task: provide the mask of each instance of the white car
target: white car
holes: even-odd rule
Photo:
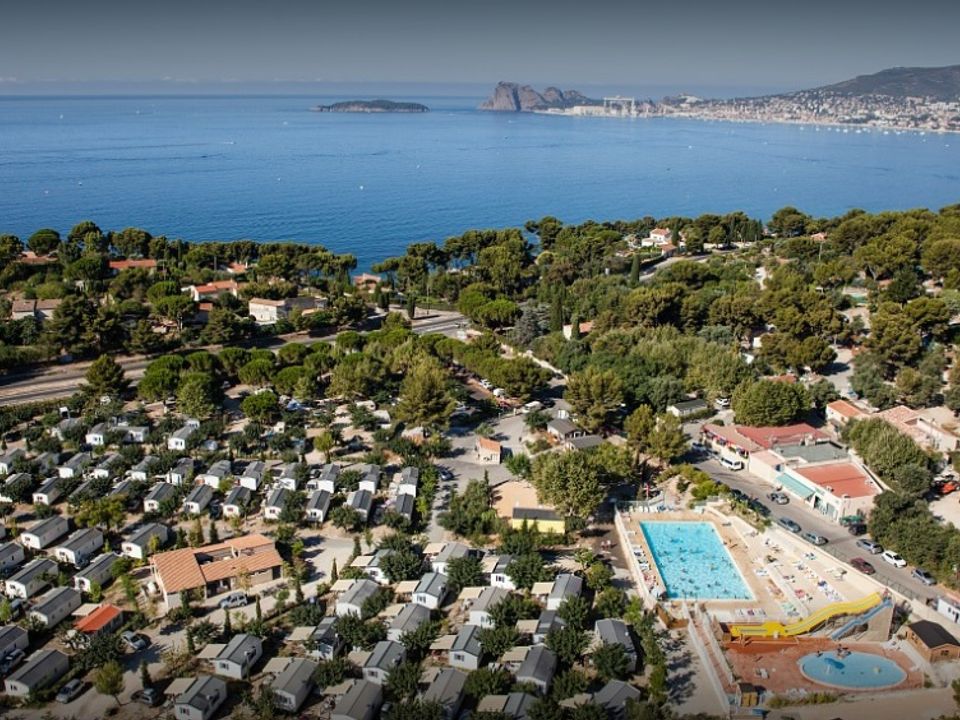
[[[234,592],[219,601],[218,605],[222,609],[233,609],[246,606],[249,602],[246,593],[242,592]]]
[[[891,550],[886,550],[881,554],[881,558],[887,563],[899,568],[906,567],[907,563],[899,554]]]

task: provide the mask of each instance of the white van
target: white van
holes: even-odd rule
[[[723,466],[729,469],[734,471],[738,471],[743,470],[745,466],[742,460],[736,460],[730,459],[724,456],[720,456],[719,461]]]

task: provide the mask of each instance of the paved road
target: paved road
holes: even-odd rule
[[[19,404],[59,398],[67,398],[77,391],[91,362],[87,361],[47,368],[37,372],[10,376],[0,379],[0,404]],[[453,336],[466,320],[458,313],[430,311],[429,315],[415,320],[413,329],[416,334],[439,333]],[[118,363],[122,366],[128,378],[134,386],[142,377],[151,360],[143,356],[117,357]],[[270,339],[270,349],[277,350],[285,344],[309,344],[335,341],[336,335],[314,337],[304,334],[293,334]],[[210,346],[202,349],[217,350],[220,346]]]
[[[912,567],[900,568],[893,567],[881,559],[856,546],[857,538],[850,535],[847,530],[826,519],[813,509],[791,496],[791,503],[782,506],[774,504],[765,496],[774,489],[769,483],[744,471],[730,471],[713,459],[705,459],[694,464],[698,467],[725,484],[758,499],[769,508],[774,521],[781,517],[786,517],[798,523],[804,531],[810,531],[828,538],[829,544],[818,548],[845,562],[855,557],[862,557],[868,560],[878,572],[872,578],[915,600],[925,601],[939,596],[936,586],[928,587],[910,577]]]

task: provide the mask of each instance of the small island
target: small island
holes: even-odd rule
[[[355,100],[340,102],[329,105],[320,105],[310,108],[316,112],[365,113],[422,113],[430,110],[427,106],[412,102],[398,102],[382,99],[374,100]]]

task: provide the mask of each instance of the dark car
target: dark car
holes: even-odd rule
[[[784,517],[778,518],[778,523],[783,527],[789,531],[798,535],[801,531],[801,526],[797,523],[791,519]]]
[[[872,564],[862,558],[858,557],[850,560],[850,565],[859,571],[867,575],[873,575],[876,571]]]
[[[866,524],[862,523],[853,523],[848,525],[847,529],[850,535],[857,536],[863,535],[867,532],[867,528]]]

